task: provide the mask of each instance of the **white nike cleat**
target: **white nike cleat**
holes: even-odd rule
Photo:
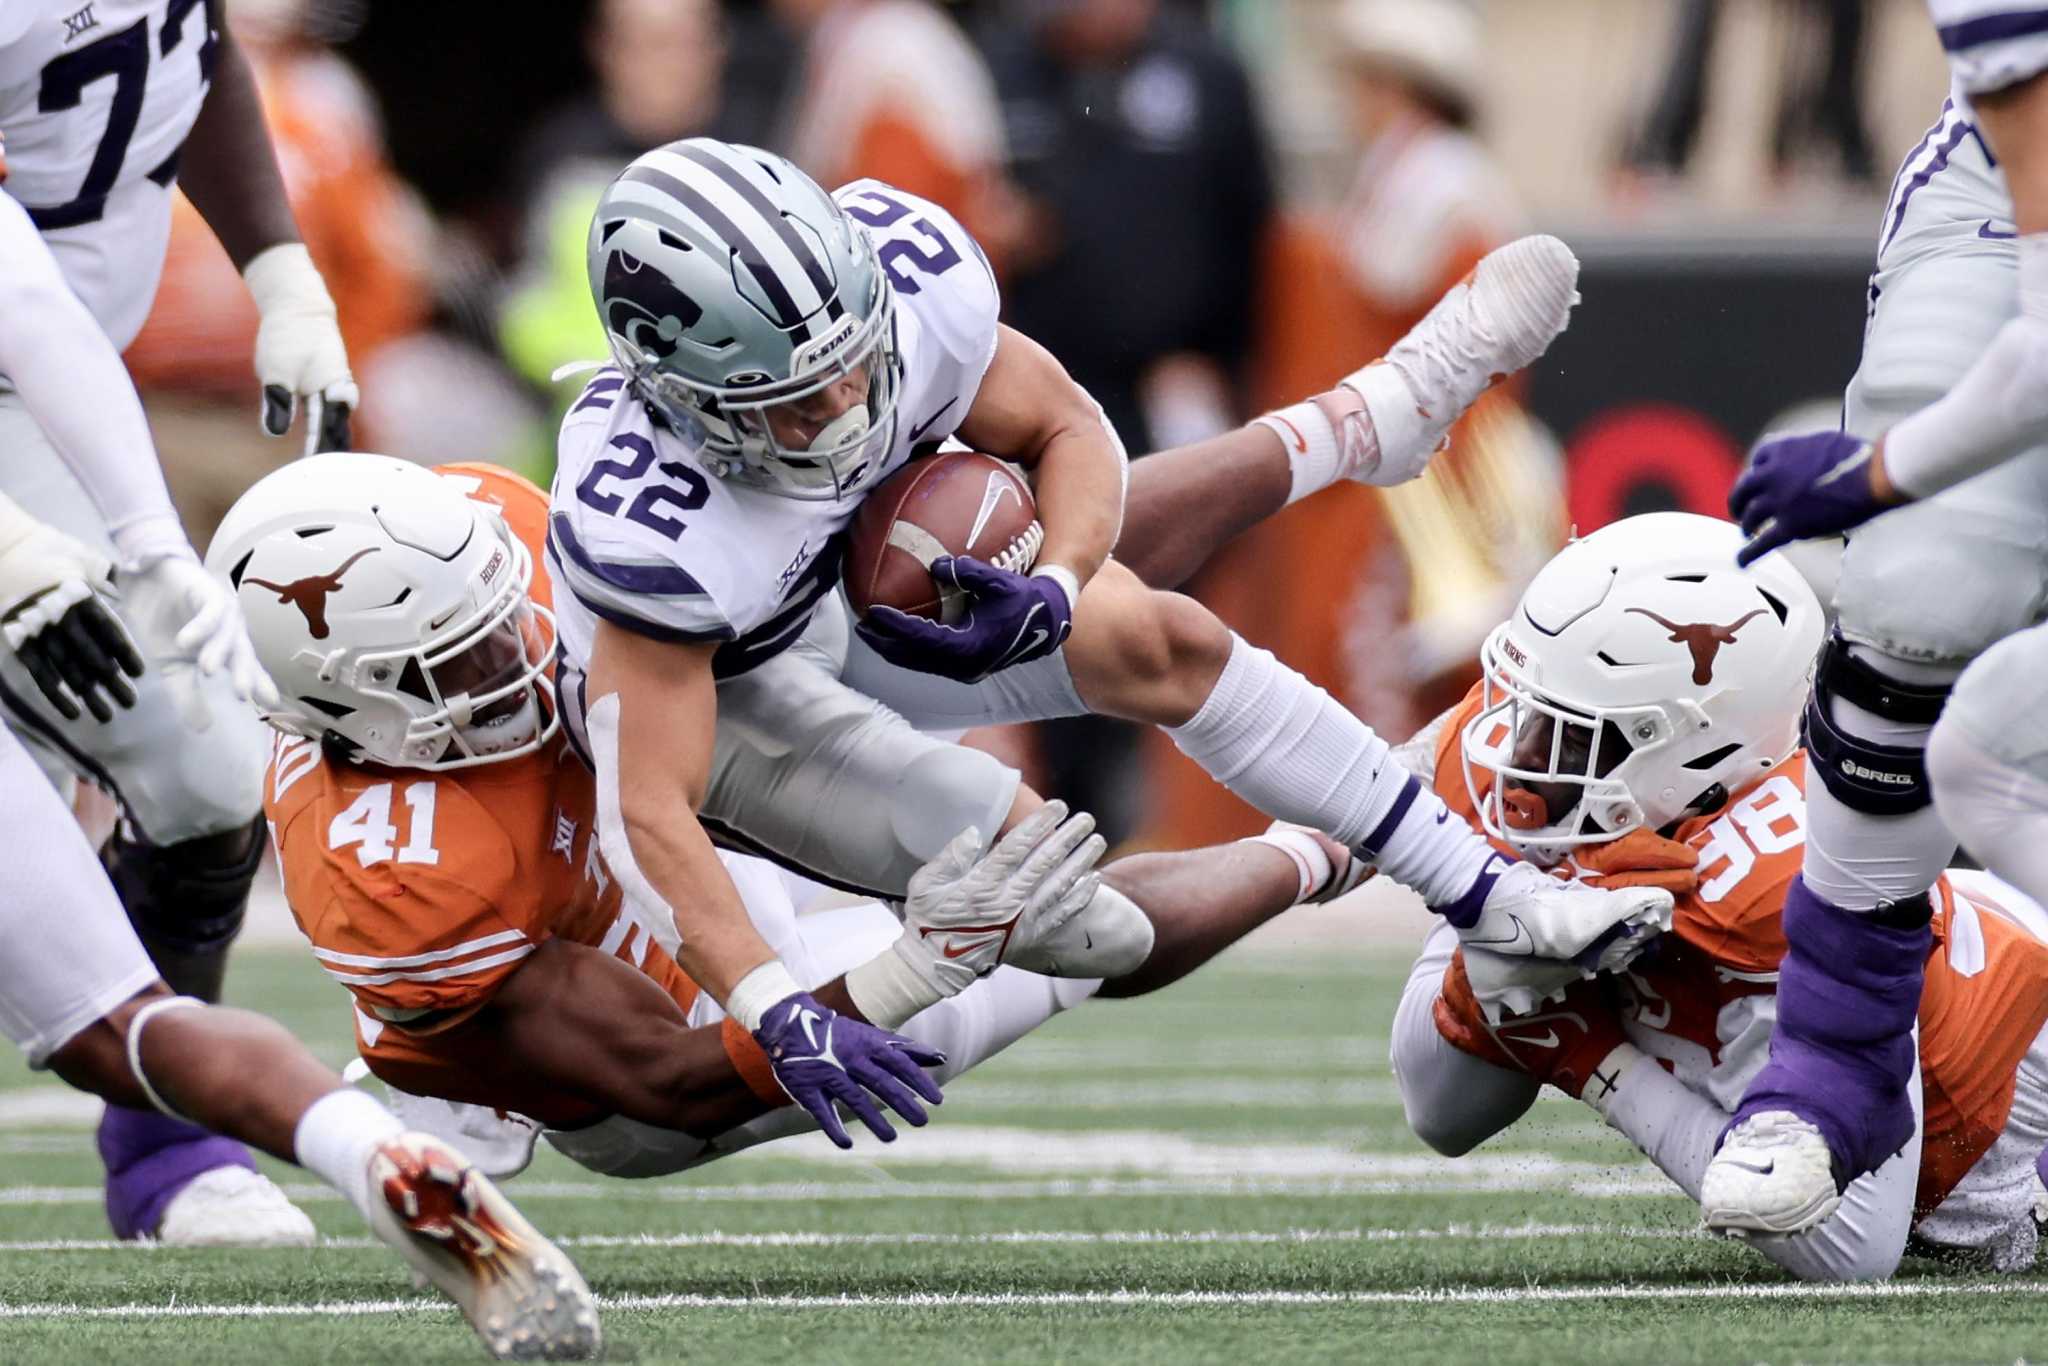
[[[1577,295],[1578,261],[1569,248],[1554,236],[1523,237],[1491,252],[1383,357],[1348,376],[1338,388],[1315,399],[1339,434],[1339,467],[1345,478],[1388,487],[1418,477],[1448,440],[1448,430],[1487,388],[1539,359],[1565,327]]]
[[[236,1164],[203,1172],[178,1192],[165,1206],[154,1237],[164,1245],[186,1247],[309,1247],[316,1241],[315,1228],[308,1216],[291,1202],[281,1189],[263,1175]]]
[[[1833,1176],[1832,1153],[1817,1127],[1787,1111],[1762,1111],[1747,1118],[1727,1135],[1702,1177],[1700,1206],[1706,1228],[1733,1236],[1800,1233],[1832,1217],[1842,1201]]]
[[[1671,928],[1674,901],[1669,891],[1653,888],[1602,889],[1553,877],[1529,862],[1510,862],[1496,856],[1481,880],[1491,879],[1475,916],[1457,930],[1466,947],[1508,958],[1524,957],[1572,963],[1588,973],[1621,970],[1659,933]],[[1466,917],[1455,907],[1437,909],[1455,924]],[[1466,898],[1481,894],[1480,884]]]
[[[482,1173],[451,1147],[430,1135],[407,1131],[379,1146],[370,1163],[372,1230],[426,1278],[456,1302],[495,1358],[534,1360],[586,1359],[598,1352],[600,1332],[595,1300],[572,1262],[534,1228]]]

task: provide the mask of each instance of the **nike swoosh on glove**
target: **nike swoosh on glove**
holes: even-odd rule
[[[303,402],[307,411],[304,454],[349,449],[351,415],[360,400],[330,294],[302,243],[283,243],[260,252],[244,269],[244,278],[261,316],[254,349],[255,371],[262,388],[261,423],[268,435],[282,436],[290,429],[297,405]]]
[[[808,992],[796,992],[767,1009],[754,1033],[782,1089],[812,1116],[835,1145],[848,1150],[853,1143],[833,1106],[842,1103],[883,1142],[893,1142],[897,1132],[874,1103],[877,1097],[914,1126],[924,1126],[929,1118],[918,1097],[935,1105],[943,1102],[939,1086],[920,1069],[945,1063],[944,1054],[898,1034],[840,1014],[821,1004]]]
[[[1065,588],[1049,574],[1020,575],[971,557],[937,556],[929,571],[945,596],[957,595],[968,604],[960,620],[951,624],[932,621],[881,605],[871,608],[858,627],[862,636],[887,662],[971,684],[1001,670],[1051,654],[1063,644],[1072,628],[1072,607]]]
[[[1457,928],[1463,947],[1513,959],[1553,961],[1586,974],[1623,968],[1654,936],[1670,927],[1674,906],[1671,892],[1652,886],[1606,890],[1552,877],[1533,865],[1494,854],[1474,884],[1455,904],[1431,907]]]
[[[91,547],[40,523],[28,523],[26,532],[0,552],[0,633],[51,706],[68,721],[81,717],[80,703],[102,724],[112,720],[114,707],[131,708],[137,696],[128,679],[141,677],[144,662],[127,631],[100,594],[112,592],[112,563]]]
[[[903,910],[906,932],[896,946],[900,957],[935,988],[950,996],[1010,959],[1012,949],[1026,947],[1059,930],[1093,901],[1101,879],[1093,870],[1106,849],[1106,840],[1095,832],[1095,819],[1086,813],[1069,816],[1066,803],[1051,800],[1022,821],[984,854],[984,838],[973,827],[964,831],[911,877]]]
[[[1872,444],[1842,432],[1820,432],[1765,440],[1755,448],[1729,496],[1729,510],[1749,539],[1738,551],[1737,563],[1744,566],[1788,542],[1842,533],[1899,504],[1880,499],[1871,484]]]

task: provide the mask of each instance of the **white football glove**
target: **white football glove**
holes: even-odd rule
[[[1093,868],[1107,847],[1090,814],[1069,815],[1065,803],[1052,800],[1024,820],[987,852],[980,832],[967,828],[912,877],[902,914],[906,928],[895,951],[929,985],[949,996],[1069,922],[1092,902],[1100,880]]]
[[[132,707],[137,696],[126,679],[140,677],[144,664],[131,638],[102,596],[113,592],[113,564],[97,550],[33,518],[6,499],[0,497],[0,634],[50,703],[67,720],[79,719],[81,702],[103,724],[111,719],[114,707]]]
[[[1670,928],[1674,906],[1671,892],[1658,888],[1641,887],[1606,890],[1555,878],[1532,864],[1518,861],[1500,869],[1500,859],[1486,873],[1494,879],[1474,923],[1457,931],[1467,950],[1480,950],[1503,958],[1546,959],[1576,967],[1584,975],[1623,969],[1656,935]]]
[[[187,665],[201,677],[224,672],[238,697],[264,710],[275,709],[280,699],[277,690],[257,659],[242,611],[229,584],[206,572],[172,516],[165,514],[115,529],[114,541],[121,560],[118,579],[124,604],[146,639],[172,638],[172,654],[159,658],[159,665]],[[187,720],[199,731],[210,725],[210,714],[192,687],[185,686]],[[177,681],[187,677],[182,669],[165,669],[166,677]]]
[[[282,436],[290,429],[297,403],[303,401],[307,411],[304,454],[349,449],[349,418],[359,399],[331,296],[302,243],[281,243],[265,250],[252,259],[242,274],[261,317],[255,344],[255,372],[262,386],[261,423],[270,436]]]

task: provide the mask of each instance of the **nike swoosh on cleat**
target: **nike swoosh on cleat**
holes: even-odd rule
[[[1557,1048],[1561,1041],[1555,1031],[1547,1031],[1541,1037],[1508,1035],[1502,1036],[1513,1042],[1521,1043],[1542,1048]]]
[[[1468,936],[1463,937],[1465,943],[1505,954],[1528,954],[1535,948],[1533,938],[1518,917],[1509,912],[1508,918],[1513,922],[1515,933],[1507,939],[1480,939]]]
[[[1729,1165],[1763,1176],[1773,1175],[1775,1168],[1775,1160],[1761,1166],[1737,1159],[1731,1158],[1727,1160]]]

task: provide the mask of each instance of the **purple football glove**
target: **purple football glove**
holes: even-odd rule
[[[1063,587],[1050,575],[1021,575],[970,557],[941,556],[932,561],[929,571],[944,592],[964,594],[969,604],[965,615],[955,624],[938,623],[882,605],[872,607],[858,629],[879,655],[898,666],[971,683],[1006,668],[1048,655],[1063,645],[1072,627],[1072,606]]]
[[[887,1030],[836,1013],[803,991],[779,1001],[765,1013],[754,1036],[768,1057],[779,1085],[816,1119],[827,1136],[843,1150],[853,1145],[833,1105],[842,1102],[883,1142],[895,1141],[896,1132],[869,1095],[879,1098],[915,1127],[925,1125],[929,1117],[917,1097],[936,1105],[943,1101],[940,1089],[920,1068],[944,1063],[944,1054]]]
[[[1837,431],[1768,439],[1758,445],[1730,494],[1729,509],[1750,539],[1738,552],[1737,563],[1743,566],[1791,541],[1836,534],[1857,526],[1897,504],[1880,499],[1872,487],[1870,465],[1873,448],[1869,442]]]

